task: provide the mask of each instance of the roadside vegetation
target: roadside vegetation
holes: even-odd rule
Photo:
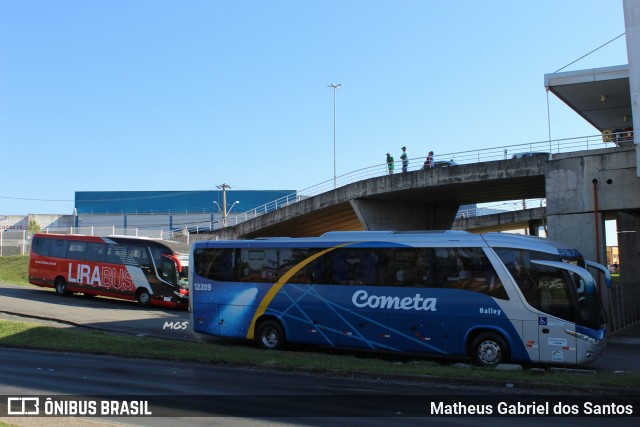
[[[621,391],[640,388],[640,375],[582,374],[546,371],[541,369],[517,371],[499,371],[468,366],[454,367],[446,362],[395,356],[389,357],[377,354],[324,351],[315,348],[284,351],[267,351],[253,347],[245,342],[240,343],[212,341],[195,342],[133,336],[123,334],[102,332],[79,327],[59,328],[36,323],[0,320],[0,346],[31,348],[61,351],[86,352],[126,357],[158,358],[167,360],[186,361],[289,371],[301,371],[342,376],[364,375],[378,377],[402,376],[427,380],[442,378],[460,381],[485,380],[503,384],[554,385],[584,388],[595,387],[610,387]],[[0,257],[0,282],[16,285],[28,285],[28,256]]]
[[[612,387],[619,391],[640,387],[640,376],[634,375],[555,373],[540,370],[500,371],[466,366],[461,368],[426,359],[386,358],[364,353],[355,355],[344,352],[300,351],[266,351],[245,343],[191,342],[101,332],[82,328],[59,328],[33,323],[2,320],[0,324],[0,346],[20,347],[114,355],[124,357],[136,357],[218,364],[226,364],[232,366],[292,371],[299,371],[340,376],[374,376],[375,378],[401,376],[428,381],[441,378],[463,382],[483,380],[495,382],[500,386],[515,385],[568,386],[586,390],[596,387]]]
[[[28,265],[29,259],[28,255],[17,255],[15,256],[4,256],[0,257],[0,283],[4,283],[18,285],[29,285],[28,280]]]

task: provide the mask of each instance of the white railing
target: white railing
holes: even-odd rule
[[[434,155],[436,161],[452,160],[458,164],[464,164],[509,159],[513,154],[525,152],[541,152],[555,154],[617,146],[616,138],[608,137],[603,141],[602,135],[582,137],[496,147]],[[44,229],[42,232],[66,234],[79,234],[99,236],[122,235],[177,240],[188,242],[200,239],[200,236],[191,233],[201,231],[212,231],[223,228],[223,222],[217,218],[215,221],[205,221],[183,222],[172,231],[150,226],[145,227],[101,226],[53,228]],[[226,226],[233,226],[300,201],[334,189],[333,179],[329,179],[258,207],[250,211],[227,215]],[[529,199],[482,204],[474,208],[460,210],[456,218],[479,216],[546,206],[546,199]],[[12,254],[28,254],[31,234],[25,230],[2,230],[0,237],[0,256]],[[388,174],[387,164],[384,163],[351,171],[336,178],[336,187],[340,187],[362,180]],[[410,158],[408,171],[417,171],[423,167],[425,157]],[[396,173],[401,173],[401,161],[396,161]],[[625,141],[629,141],[629,135],[625,134]]]
[[[452,161],[458,164],[466,164],[509,159],[515,154],[533,152],[548,153],[552,155],[570,152],[614,147],[618,145],[613,138],[603,138],[602,134],[583,137],[549,140],[530,143],[518,144],[441,154],[435,154],[434,161]],[[227,217],[227,226],[233,226],[266,213],[299,201],[334,189],[334,182],[332,178],[322,182],[298,191],[293,194],[265,204],[250,211]],[[386,163],[382,163],[349,172],[336,178],[336,188],[344,186],[365,179],[388,174],[388,167]],[[416,171],[423,168],[426,157],[410,158],[408,171]],[[395,173],[401,173],[401,161],[395,161]]]
[[[544,207],[546,207],[546,199],[540,198],[538,199],[530,199],[506,201],[491,203],[480,204],[474,207],[466,208],[461,208],[456,215],[456,219],[462,218],[477,217],[502,213],[507,212],[521,211],[523,210]]]

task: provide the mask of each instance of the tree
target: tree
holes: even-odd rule
[[[41,231],[41,227],[40,226],[35,220],[31,219],[29,222],[28,227],[28,231],[31,233],[36,233]]]

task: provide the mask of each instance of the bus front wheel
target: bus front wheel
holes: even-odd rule
[[[283,348],[285,340],[284,332],[281,326],[277,321],[271,320],[266,320],[259,325],[257,337],[259,345],[264,348],[271,350]]]
[[[151,302],[151,298],[149,292],[145,289],[140,289],[137,293],[136,299],[141,306],[146,307],[150,306]]]
[[[68,294],[66,282],[63,278],[59,278],[55,281],[54,288],[55,286],[55,291],[58,295],[63,296],[69,295]]]
[[[472,357],[477,364],[484,367],[494,367],[502,363],[508,362],[509,358],[509,349],[504,339],[498,334],[491,332],[485,332],[477,336],[473,341],[471,347]]]

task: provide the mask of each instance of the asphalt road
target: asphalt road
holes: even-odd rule
[[[539,390],[479,386],[373,379],[335,378],[200,364],[121,358],[95,355],[0,348],[0,395],[79,396],[93,395],[146,398],[156,396],[154,410],[165,417],[109,418],[8,418],[4,420],[20,426],[33,427],[58,425],[68,427],[114,425],[158,426],[247,425],[360,425],[364,426],[401,425],[455,425],[484,426],[490,420],[480,417],[460,417],[432,418],[424,412],[428,402],[451,398],[461,401],[472,401],[492,396],[496,399],[542,399]],[[189,328],[177,330],[165,325],[190,321],[186,311],[139,307],[136,303],[99,298],[87,298],[80,296],[61,297],[48,289],[0,285],[0,317],[37,319],[44,322],[55,320],[59,327],[78,325],[133,334],[182,339],[200,339]],[[633,330],[609,347],[613,350],[601,360],[597,370],[634,370],[640,342]],[[602,417],[581,417],[561,420],[563,425],[601,425]],[[526,426],[559,419],[530,417],[517,419],[518,424]],[[515,419],[492,417],[490,423],[497,426],[511,426]],[[629,425],[630,418],[607,419],[607,425]],[[575,394],[559,391],[557,395],[565,399],[575,398]],[[577,398],[587,400],[594,397],[587,394]],[[554,391],[544,390],[545,395],[555,395]]]
[[[122,332],[136,335],[180,339],[198,340],[202,337],[192,331],[190,324],[185,322],[190,322],[189,313],[185,310],[166,309],[157,307],[145,308],[141,307],[135,302],[99,297],[87,297],[80,295],[59,296],[52,289],[46,288],[17,286],[0,284],[0,313],[9,314],[31,318],[49,320],[55,320],[71,325],[104,330]]]
[[[292,424],[296,425],[407,426],[432,424],[477,426],[481,425],[512,426],[515,419],[508,417],[442,417],[434,418],[431,402],[453,404],[466,401],[468,405],[492,405],[495,410],[500,402],[527,404],[549,399],[569,404],[581,404],[585,401],[622,402],[616,398],[545,390],[543,397],[536,391],[504,387],[467,386],[437,383],[370,379],[337,378],[200,364],[138,359],[126,359],[108,356],[18,349],[1,349],[2,363],[0,367],[0,396],[38,396],[43,409],[46,398],[79,400],[148,401],[151,415],[144,417],[112,418],[86,417],[93,422],[113,422],[139,426],[262,425]],[[603,420],[597,417],[563,418],[563,425],[600,426]],[[516,419],[519,425],[539,425],[545,418],[533,417]],[[628,418],[609,417],[607,425],[631,425]],[[636,397],[632,402],[640,409],[640,398]],[[29,419],[24,416],[25,425],[29,425]],[[0,413],[7,413],[3,407]],[[12,418],[4,419],[14,423]]]
[[[15,316],[23,316],[29,319],[53,320],[71,325],[127,333],[135,335],[191,340],[220,341],[216,338],[194,333],[191,329],[189,313],[183,310],[156,308],[143,308],[134,302],[99,297],[89,298],[79,295],[60,297],[52,289],[35,287],[29,287],[0,284],[0,317]],[[585,368],[601,372],[640,372],[640,366],[637,362],[637,358],[640,353],[640,323],[634,327],[617,333],[610,337],[608,346],[604,356]]]

